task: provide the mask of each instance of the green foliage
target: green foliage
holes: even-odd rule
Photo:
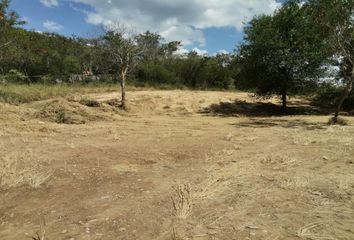
[[[161,64],[149,63],[145,63],[145,62],[138,65],[134,75],[135,75],[136,80],[134,80],[138,83],[141,83],[148,84],[151,86],[165,84],[169,84],[173,85],[178,83],[178,79],[175,73],[176,72],[171,71]]]
[[[10,0],[0,0],[0,29],[2,30],[7,27],[10,27],[18,25],[22,25],[26,22],[19,20],[19,16],[16,12],[9,10]]]
[[[257,94],[261,96],[266,96],[274,94],[283,95],[283,107],[286,107],[286,95],[291,94],[297,94],[309,89],[315,89],[317,81],[323,72],[322,65],[326,56],[322,54],[322,44],[318,41],[317,36],[312,34],[311,25],[306,24],[308,21],[300,0],[289,0],[283,4],[281,8],[275,12],[273,16],[259,16],[254,18],[245,29],[245,40],[238,50],[239,55],[237,59],[240,68],[237,76],[236,87],[247,89],[255,89]]]
[[[354,63],[354,1],[350,0],[309,0],[306,5],[307,14],[311,17],[311,23],[313,27],[314,33],[321,37],[322,42],[327,43],[327,49],[333,50],[328,53],[343,57],[353,65]]]
[[[342,107],[353,88],[354,80],[354,1],[350,0],[309,0],[306,5],[307,13],[310,17],[311,23],[313,27],[315,34],[321,38],[321,43],[324,43],[327,47],[328,57],[340,58],[340,70],[338,78],[340,82],[345,84],[345,86],[341,97],[338,103],[335,113],[335,119],[337,118]]]
[[[11,69],[5,77],[6,81],[6,82],[15,83],[29,83],[28,81],[28,77],[22,73],[14,69]]]

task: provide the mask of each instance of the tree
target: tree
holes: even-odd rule
[[[19,16],[16,12],[12,11],[9,11],[10,0],[0,0],[0,37],[1,35],[0,49],[5,47],[11,43],[12,41],[8,39],[6,39],[6,32],[10,30],[12,27],[25,24],[25,21],[23,21],[19,20]]]
[[[167,59],[171,58],[176,51],[181,47],[181,41],[174,41],[170,42],[162,44],[161,48],[165,59]]]
[[[238,61],[240,68],[236,81],[237,87],[255,89],[258,95],[265,97],[275,94],[280,95],[282,100],[282,109],[286,112],[287,104],[287,96],[290,94],[298,94],[314,87],[321,74],[320,67],[323,61],[323,57],[317,49],[322,47],[320,43],[311,33],[311,29],[308,28],[306,16],[300,0],[289,0],[271,16],[262,15],[254,18],[245,28],[245,36],[244,43],[238,48]]]
[[[328,49],[328,57],[333,58],[341,59],[341,69],[340,73],[342,76],[342,80],[345,86],[342,96],[337,106],[334,116],[334,121],[336,122],[343,104],[345,100],[349,95],[353,88],[354,76],[354,0],[309,0],[306,4],[307,12],[311,17],[313,27],[315,32]]]
[[[138,34],[136,37],[136,42],[142,51],[142,57],[144,61],[156,61],[160,53],[162,37],[157,33],[153,33],[149,31],[144,32],[146,33]]]
[[[126,110],[126,88],[125,90],[127,76],[130,70],[133,68],[137,58],[141,52],[137,43],[137,39],[136,35],[129,31],[123,26],[118,24],[114,24],[109,26],[106,30],[104,38],[107,44],[106,46],[111,54],[113,61],[118,65],[117,68],[119,67],[119,74],[121,90],[121,107]]]
[[[9,37],[10,33],[11,32],[12,32],[14,27],[26,23],[23,21],[19,20],[19,17],[17,13],[9,10],[10,0],[0,0],[0,63],[4,61],[5,58],[8,58],[12,56],[5,54],[4,50],[12,43],[13,43],[14,39]],[[1,67],[0,65],[0,69],[1,71]]]

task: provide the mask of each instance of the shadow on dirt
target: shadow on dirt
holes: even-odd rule
[[[308,130],[314,130],[327,129],[329,125],[325,122],[321,123],[317,122],[309,122],[304,120],[290,119],[292,120],[287,119],[261,118],[252,118],[245,122],[231,124],[237,127],[263,128],[274,127],[290,128],[294,129],[296,128],[300,128]]]
[[[268,117],[275,116],[298,115],[328,115],[332,112],[331,109],[322,108],[316,107],[316,106],[292,103],[288,107],[286,112],[282,111],[281,106],[276,104],[259,102],[251,103],[249,102],[236,100],[235,102],[221,102],[218,104],[214,104],[200,111],[200,113],[210,116],[233,117],[245,116],[248,117]]]

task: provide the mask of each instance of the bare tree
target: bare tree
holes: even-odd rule
[[[121,107],[126,110],[126,81],[128,74],[133,68],[140,53],[139,45],[137,43],[137,35],[135,34],[124,26],[118,23],[112,24],[105,28],[105,38],[106,44],[114,62],[117,64],[117,68],[119,68],[119,75],[121,90]]]

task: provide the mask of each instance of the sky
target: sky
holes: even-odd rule
[[[279,5],[280,0],[12,0],[10,8],[16,11],[27,21],[25,28],[42,32],[54,32],[68,36],[75,35],[85,37],[93,36],[98,32],[99,26],[120,23],[138,32],[150,31],[159,33],[167,41],[182,41],[183,47],[178,51],[183,52],[193,50],[201,54],[214,54],[220,52],[232,52],[237,44],[241,42],[243,37],[243,27],[253,16],[261,14],[272,14]]]

